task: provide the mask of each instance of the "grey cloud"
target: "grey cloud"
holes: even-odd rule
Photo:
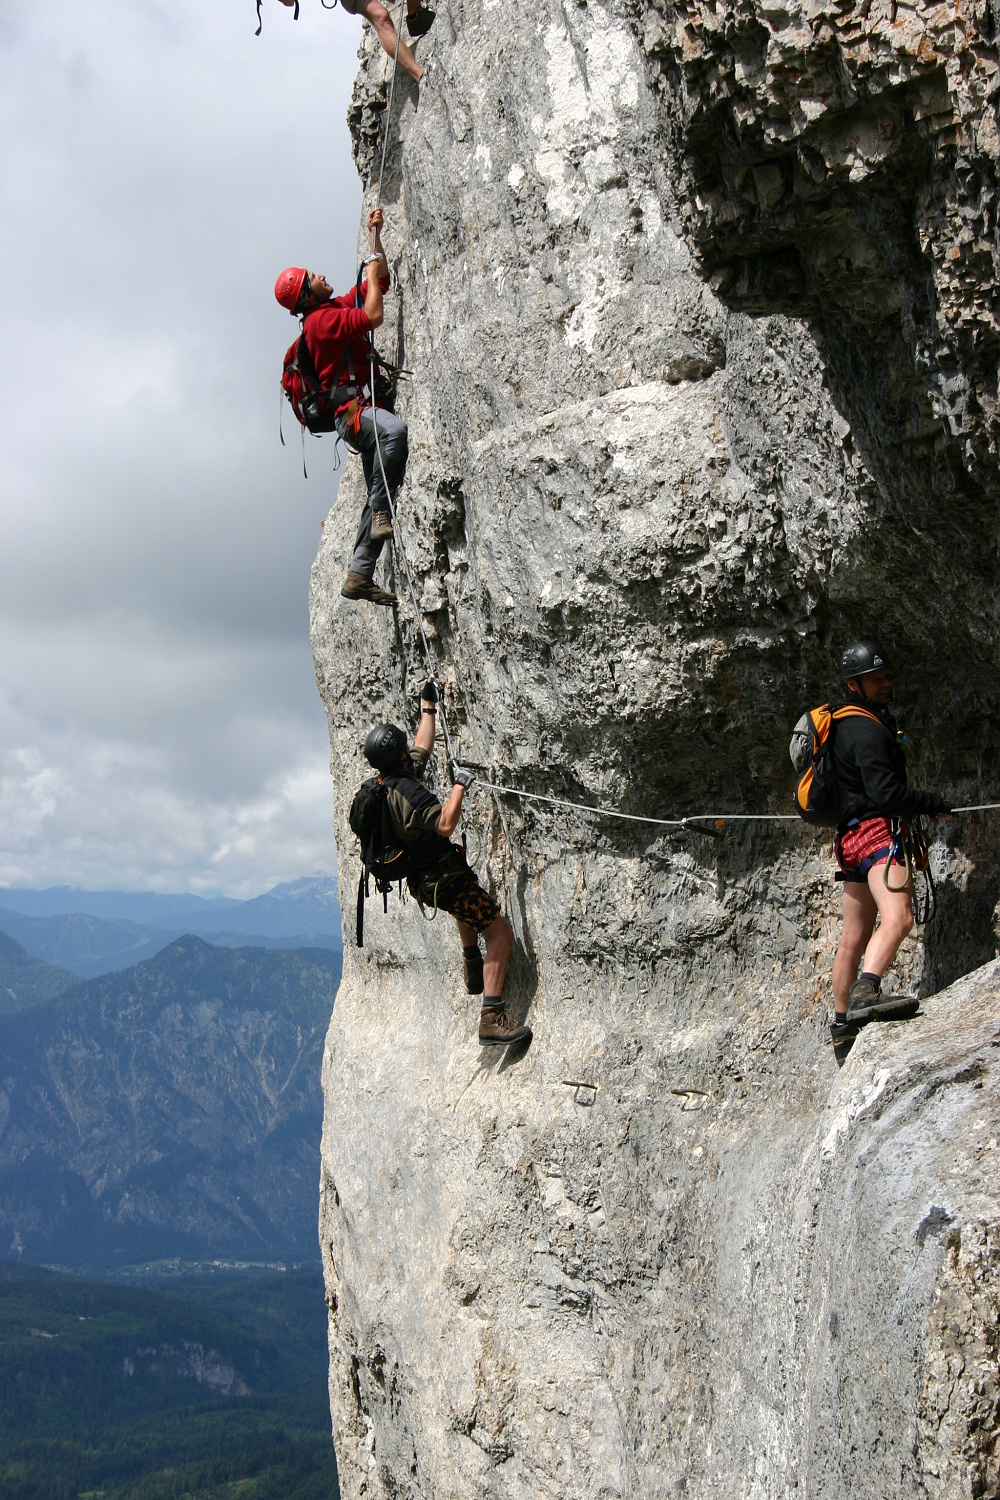
[[[272,300],[273,278],[290,261],[322,268],[343,286],[352,282],[360,195],[344,119],[361,27],[355,19],[304,4],[300,21],[271,3],[258,41],[252,3],[207,7],[192,0],[90,5],[50,0],[0,22],[0,109],[5,145],[0,298],[4,327],[0,539],[0,815],[0,883],[43,884],[58,880],[252,892],[274,881],[333,866],[327,740],[308,651],[306,591],[322,518],[335,492],[332,443],[309,444],[310,481],[302,481],[297,425],[285,419],[286,449],[277,442],[280,357],[297,326]]]

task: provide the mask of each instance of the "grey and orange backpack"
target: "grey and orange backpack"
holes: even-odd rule
[[[840,821],[842,801],[833,755],[833,743],[837,721],[850,717],[867,717],[882,723],[876,714],[859,706],[849,704],[833,709],[826,703],[803,715],[794,727],[789,752],[795,770],[800,773],[794,792],[795,810],[808,823],[822,827],[836,827]]]

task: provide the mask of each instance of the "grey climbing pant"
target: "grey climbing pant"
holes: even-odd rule
[[[376,563],[384,544],[384,539],[372,540],[373,512],[389,510],[382,474],[383,464],[390,495],[394,498],[404,477],[408,453],[407,424],[386,409],[376,408],[367,407],[362,413],[358,433],[349,432],[347,415],[338,416],[336,423],[338,434],[348,446],[361,455],[368,497],[362,512],[349,570],[369,579],[373,577]],[[378,437],[382,460],[381,466],[376,449],[375,420],[378,424]]]

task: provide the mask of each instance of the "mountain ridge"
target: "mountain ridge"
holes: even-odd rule
[[[224,949],[188,935],[132,969],[84,981],[28,1011],[0,1019],[4,1065],[0,1085],[0,1237],[29,1260],[84,1271],[120,1269],[128,1264],[177,1257],[191,1263],[209,1259],[298,1260],[312,1251],[315,1234],[315,1145],[321,1113],[319,1073],[323,1039],[340,977],[340,956],[328,950]]]
[[[86,980],[143,961],[188,932],[206,939],[216,946],[313,947],[342,948],[341,919],[335,884],[325,877],[309,877],[274,887],[263,895],[244,902],[204,903],[198,898],[112,892],[82,892],[66,886],[43,891],[0,891],[0,930],[18,942],[32,958],[65,967]],[[143,917],[142,913],[159,913],[162,923]]]

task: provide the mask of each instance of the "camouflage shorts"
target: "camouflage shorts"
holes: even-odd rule
[[[499,905],[493,896],[482,887],[473,871],[466,865],[457,873],[448,875],[437,884],[436,904],[439,909],[448,913],[478,933],[484,932],[501,915]],[[422,880],[419,884],[411,881],[409,885],[410,892],[426,906],[434,907],[435,899],[435,885]]]

